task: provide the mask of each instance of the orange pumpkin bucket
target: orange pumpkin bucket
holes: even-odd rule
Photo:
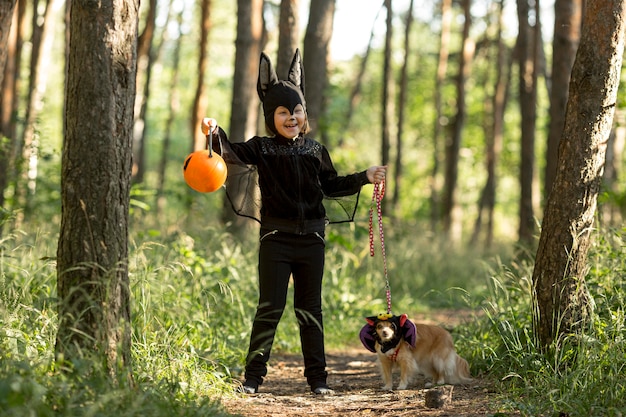
[[[212,152],[212,134],[207,136],[207,149],[195,151],[188,155],[184,162],[183,169],[184,178],[187,184],[193,189],[199,192],[206,193],[213,192],[223,186],[227,177],[227,166],[223,159],[219,154]]]

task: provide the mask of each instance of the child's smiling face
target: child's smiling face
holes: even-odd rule
[[[274,123],[277,133],[282,136],[289,139],[293,139],[297,137],[304,126],[306,121],[306,115],[302,105],[298,103],[295,107],[292,114],[286,107],[282,106],[277,107],[274,112]]]

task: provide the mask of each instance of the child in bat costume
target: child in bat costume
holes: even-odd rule
[[[259,298],[250,338],[243,388],[245,393],[256,393],[267,372],[267,365],[277,326],[285,308],[289,279],[294,278],[294,309],[299,324],[301,344],[305,367],[304,374],[312,392],[319,395],[331,394],[332,390],[328,387],[324,344],[321,293],[325,256],[325,228],[327,224],[352,220],[361,188],[364,184],[381,182],[385,176],[387,166],[373,166],[364,171],[339,177],[325,146],[306,136],[308,125],[304,92],[304,75],[300,53],[296,49],[287,80],[279,80],[267,55],[261,53],[257,90],[263,109],[267,129],[271,136],[255,136],[244,142],[230,142],[215,119],[205,118],[202,123],[203,133],[217,133],[219,139],[213,142],[215,151],[220,152],[228,166],[229,173],[226,185],[227,195],[236,213],[257,220],[260,224],[260,241],[258,266]],[[344,218],[332,219],[324,203],[329,201],[339,205],[341,209],[332,213],[343,213]],[[260,190],[260,204],[255,198],[257,185]],[[352,203],[346,204],[342,198],[352,196]],[[241,192],[233,193],[233,188],[238,188]]]

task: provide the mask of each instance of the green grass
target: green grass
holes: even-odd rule
[[[472,330],[475,344],[472,353],[474,364],[479,363],[483,372],[498,378],[501,391],[506,394],[506,401],[511,409],[520,410],[526,416],[551,415],[592,416],[622,416],[626,411],[626,339],[625,303],[626,291],[626,261],[623,255],[626,230],[597,233],[589,258],[590,271],[585,280],[594,306],[591,322],[582,334],[566,336],[552,347],[547,354],[541,354],[533,333],[531,293],[532,264],[524,262],[496,266],[492,274],[491,294],[484,308],[488,320],[480,323]]]
[[[203,415],[228,416],[219,403],[220,397],[232,395],[241,374],[257,298],[256,276],[257,242],[239,243],[219,228],[209,226],[190,231],[153,229],[132,235],[129,264],[132,302],[132,347],[134,388],[121,380],[117,385],[96,368],[90,355],[72,360],[73,372],[61,372],[53,358],[56,329],[56,234],[44,231],[14,232],[0,240],[0,415],[73,416],[198,416]],[[387,311],[385,279],[390,283],[393,312],[416,316],[438,308],[473,310],[475,316],[469,325],[452,329],[460,353],[469,360],[476,375],[496,379],[505,405],[528,416],[557,414],[618,416],[625,411],[626,388],[622,377],[625,373],[625,288],[624,231],[599,233],[591,256],[587,284],[595,303],[593,324],[583,336],[567,338],[549,356],[541,355],[533,339],[531,297],[532,262],[511,257],[509,252],[493,253],[449,248],[413,231],[385,230],[388,274],[385,278],[378,241],[375,256],[370,258],[367,230],[356,224],[329,227],[323,300],[327,349],[361,345],[357,337],[365,316]],[[291,295],[275,341],[275,352],[297,352],[300,348]]]

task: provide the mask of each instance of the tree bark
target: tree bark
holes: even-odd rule
[[[535,219],[533,193],[533,185],[535,177],[535,139],[536,117],[537,72],[537,40],[539,22],[538,18],[539,14],[538,0],[534,1],[536,18],[534,30],[529,21],[530,11],[529,0],[517,0],[517,6],[519,25],[519,32],[516,46],[518,55],[519,73],[519,94],[521,118],[521,148],[519,177],[520,181],[520,189],[519,212],[520,219],[519,228],[519,242],[528,245],[532,242],[535,231]]]
[[[70,19],[70,39],[64,124],[66,133],[62,155],[61,200],[62,205],[60,233],[57,252],[58,310],[59,324],[56,342],[56,353],[60,358],[71,359],[90,353],[100,356],[113,378],[130,376],[131,358],[130,303],[128,265],[128,217],[131,167],[133,110],[135,91],[138,0],[73,0]]]
[[[605,168],[603,178],[603,189],[609,194],[609,199],[600,206],[600,220],[604,227],[619,227],[623,222],[622,205],[616,197],[621,194],[620,190],[621,184],[620,179],[622,171],[622,162],[624,159],[624,152],[626,145],[626,109],[616,108],[616,112],[614,116],[613,130],[610,136],[607,151]]]
[[[156,16],[157,0],[149,0],[148,5],[148,10],[144,29],[138,39],[137,56],[137,94],[135,100],[134,120],[133,167],[133,179],[135,183],[143,183],[146,168],[145,165],[145,156],[147,131],[146,114],[150,92],[150,81],[153,61],[152,52],[152,47],[156,23]]]
[[[443,123],[444,118],[442,100],[442,91],[445,81],[448,63],[452,15],[452,0],[441,0],[441,27],[439,53],[434,90],[435,117],[433,135],[433,164],[430,179],[430,198],[431,212],[430,219],[432,232],[436,232],[438,224],[442,216],[441,207],[441,196],[442,182],[440,178],[440,168],[444,159],[441,143],[442,132],[444,128]]]
[[[456,84],[457,98],[457,110],[454,122],[452,134],[446,143],[445,152],[445,177],[443,203],[444,232],[448,240],[453,244],[461,241],[462,229],[460,208],[456,199],[457,189],[459,155],[466,116],[466,82],[470,75],[472,62],[475,49],[475,45],[470,36],[470,30],[472,22],[471,15],[471,0],[462,0],[464,19],[461,54]]]
[[[591,308],[585,285],[585,276],[587,272],[587,257],[602,178],[607,146],[616,104],[624,47],[624,31],[626,16],[626,0],[598,0],[587,2],[579,47],[572,70],[564,129],[560,142],[558,167],[552,192],[548,200],[533,275],[533,281],[537,305],[535,321],[535,330],[541,347],[547,349],[555,339],[579,331],[587,322]]]
[[[183,26],[183,17],[185,9],[184,6],[178,13],[176,20],[178,32],[173,53],[171,68],[172,76],[168,88],[169,104],[168,115],[164,125],[163,145],[161,150],[160,161],[158,167],[158,172],[156,196],[156,219],[160,218],[159,214],[164,211],[167,203],[164,190],[165,188],[167,162],[169,158],[169,152],[172,135],[172,131],[175,119],[180,109],[180,100],[178,87],[180,70],[180,57],[183,41],[185,37]],[[159,52],[162,50],[163,40],[162,40],[159,47]],[[170,5],[176,0],[170,0]]]
[[[207,88],[205,84],[206,75],[209,62],[208,55],[208,41],[211,28],[211,0],[200,0],[200,6],[201,10],[200,17],[200,40],[198,62],[197,80],[196,93],[194,97],[193,107],[191,121],[191,136],[194,140],[191,144],[190,152],[206,148],[206,137],[202,133],[200,127],[200,123],[206,114],[208,96],[207,93]]]
[[[237,28],[232,100],[229,133],[230,140],[234,142],[243,142],[257,133],[257,123],[259,115],[259,100],[257,96],[256,86],[258,75],[260,55],[264,38],[263,7],[263,0],[239,0],[237,12]],[[253,226],[251,221],[238,216],[234,213],[228,201],[224,198],[222,212],[222,219],[225,224],[230,224],[232,232],[239,236],[245,236],[246,232]],[[245,188],[238,190],[232,188],[231,192],[236,200],[240,200],[242,194],[246,192]]]
[[[554,24],[553,53],[550,96],[550,119],[544,182],[544,195],[548,196],[553,185],[558,159],[558,148],[564,126],[566,105],[568,97],[568,88],[571,72],[579,42],[582,18],[582,0],[556,0],[554,8],[555,19]]]
[[[404,125],[407,89],[408,87],[408,64],[410,53],[410,37],[413,20],[413,15],[414,1],[410,0],[409,8],[406,14],[404,40],[404,55],[403,64],[401,69],[400,82],[400,90],[398,100],[398,119],[396,156],[394,166],[394,181],[395,185],[392,197],[392,206],[394,211],[397,208],[399,203],[401,183],[403,171],[402,160]]]
[[[378,11],[373,24],[366,50],[360,62],[359,71],[350,94],[349,103],[345,118],[346,122],[345,121],[346,130],[348,130],[351,124],[354,111],[360,100],[362,84],[370,54],[375,33],[375,23],[378,19],[380,12],[384,9],[381,7]],[[340,138],[337,146],[341,146],[343,142],[342,138]]]
[[[392,0],[385,0],[385,6],[387,14],[386,19],[386,30],[384,54],[383,73],[383,78],[382,83],[383,87],[381,103],[382,114],[381,121],[382,128],[381,145],[382,164],[387,165],[390,160],[391,136],[391,120],[393,115],[391,102],[393,77],[392,66],[392,49],[393,15]]]
[[[50,64],[53,37],[55,26],[54,12],[60,0],[46,0],[45,10],[42,16],[34,9],[33,18],[32,49],[31,53],[28,95],[26,106],[24,127],[20,144],[20,156],[18,156],[17,173],[17,178],[15,190],[15,199],[21,210],[16,217],[16,227],[20,227],[32,212],[32,199],[35,195],[37,182],[39,158],[39,149],[40,145],[39,136],[36,132],[36,122],[43,105],[43,100],[47,86],[48,76],[48,68]]]
[[[287,79],[289,68],[295,52],[299,45],[299,12],[299,0],[281,0],[279,23],[278,55],[276,67],[276,71],[279,79]]]
[[[328,72],[330,57],[330,51],[329,46],[333,30],[333,21],[335,10],[335,0],[317,0],[311,2],[306,32],[304,41],[303,60],[306,76],[306,91],[307,111],[311,135],[323,136],[318,139],[322,142],[326,143],[322,121],[325,109],[324,94],[328,84]]]
[[[5,207],[4,192],[8,185],[11,155],[15,144],[15,133],[12,121],[14,114],[14,104],[17,94],[16,85],[17,51],[18,30],[17,25],[17,14],[15,10],[16,0],[0,2],[0,84],[2,91],[0,98],[0,136],[1,140],[0,145],[0,207]],[[0,216],[0,236],[2,236],[3,226],[8,217],[8,213],[2,212]]]
[[[491,118],[486,128],[486,164],[487,178],[478,206],[478,213],[471,241],[472,246],[477,243],[483,225],[482,212],[486,212],[486,222],[485,247],[491,247],[493,240],[494,216],[497,182],[498,178],[496,170],[503,146],[504,128],[504,116],[508,98],[511,69],[511,63],[507,47],[502,37],[504,22],[504,0],[499,0],[497,7],[496,53],[495,78],[495,90],[492,97],[487,102],[485,107],[489,110],[484,113],[491,114]]]
[[[17,0],[6,0],[1,2],[0,3],[0,74],[0,85],[2,85],[5,65],[8,51],[8,44],[14,12],[15,6]]]

